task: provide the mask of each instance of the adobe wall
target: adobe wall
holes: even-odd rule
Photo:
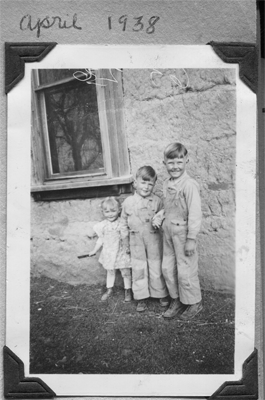
[[[172,141],[180,141],[188,147],[190,158],[187,171],[200,183],[203,213],[203,225],[198,240],[200,259],[200,275],[202,286],[206,289],[225,290],[232,291],[234,287],[235,191],[236,117],[235,78],[234,73],[228,69],[222,70],[205,70],[190,69],[186,70],[161,70],[159,74],[149,70],[125,70],[123,79],[124,89],[124,108],[128,146],[132,172],[144,164],[154,166],[159,176],[155,191],[158,195],[162,195],[162,183],[166,175],[162,156],[164,147]],[[90,284],[105,282],[105,272],[98,262],[98,256],[79,260],[76,255],[86,253],[93,248],[96,238],[92,226],[102,219],[100,207],[101,199],[88,199],[51,202],[32,202],[31,239],[32,262],[31,269],[33,275],[43,274],[50,277],[73,284],[85,283]]]

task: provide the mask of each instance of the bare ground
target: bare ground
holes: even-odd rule
[[[104,290],[102,286],[92,286],[82,285],[74,286],[44,277],[31,279],[31,303],[30,374],[37,374],[159,374],[232,374],[234,367],[234,296],[226,293],[203,291],[204,310],[190,322],[182,322],[176,319],[168,321],[162,317],[163,309],[155,299],[148,299],[148,310],[142,313],[136,313],[136,302],[124,303],[124,289],[117,287],[112,298],[107,302],[99,301]]]

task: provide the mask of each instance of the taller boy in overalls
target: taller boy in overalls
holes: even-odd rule
[[[139,301],[137,307],[138,312],[144,311],[147,307],[146,300],[148,297],[159,298],[161,306],[166,306],[170,303],[167,298],[168,293],[164,279],[162,275],[162,239],[160,231],[152,226],[152,219],[156,213],[162,209],[162,202],[160,198],[152,193],[157,178],[156,173],[151,166],[145,166],[138,169],[134,183],[136,191],[134,195],[127,198],[123,203],[121,217],[121,233],[125,243],[129,238],[129,249],[131,254],[132,276],[132,287],[134,299]]]
[[[164,163],[170,176],[164,183],[164,212],[158,213],[164,218],[163,229],[164,231],[162,272],[170,295],[172,300],[169,307],[163,316],[169,319],[177,316],[182,320],[190,320],[202,310],[201,293],[198,275],[198,256],[196,246],[196,239],[200,229],[202,217],[201,208],[201,203],[198,183],[187,174],[185,165],[189,162],[187,149],[180,143],[172,143],[164,150]],[[153,221],[155,226],[160,226],[159,215]]]

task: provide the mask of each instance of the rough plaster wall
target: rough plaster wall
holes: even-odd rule
[[[95,257],[78,259],[78,255],[86,254],[93,249],[96,239],[96,235],[93,229],[94,224],[102,219],[101,206],[102,199],[88,199],[86,200],[77,200],[50,202],[36,203],[32,200],[31,245],[31,272],[33,276],[44,275],[55,279],[73,284],[85,284],[104,283],[106,274],[103,268],[98,262],[99,252]],[[121,279],[117,273],[117,283],[121,284]]]
[[[151,75],[151,70],[125,70],[123,76],[126,128],[132,171],[135,175],[137,168],[145,164],[150,164],[156,169],[159,177],[156,189],[157,195],[162,195],[162,182],[166,175],[162,162],[163,148],[172,141],[182,141],[190,151],[189,172],[200,182],[204,217],[202,230],[199,237],[200,271],[202,286],[207,289],[232,290],[234,286],[234,218],[235,202],[234,193],[235,151],[235,76],[231,70],[196,70],[190,69],[186,71],[180,70],[161,70],[159,74]],[[80,283],[92,284],[104,281],[104,271],[95,258],[77,259],[77,255],[85,253],[94,246],[95,236],[93,225],[102,218],[99,199],[42,203],[32,203],[32,274],[42,274],[75,284]],[[179,87],[180,81],[185,88],[188,82],[188,90]]]
[[[234,223],[235,199],[234,184],[236,144],[235,118],[236,114],[235,91],[235,79],[234,72],[230,70],[196,70],[188,69],[187,74],[182,70],[175,70],[161,71],[162,75],[157,74],[150,76],[151,71],[124,71],[125,110],[126,116],[128,141],[133,172],[140,166],[144,164],[152,165],[156,169],[159,178],[156,188],[157,195],[162,195],[162,182],[167,176],[162,160],[164,147],[173,141],[179,141],[186,145],[189,151],[190,159],[187,169],[190,174],[200,183],[201,189],[203,216],[203,225],[199,237],[200,273],[202,284],[205,288],[210,289],[232,290],[234,286]],[[180,88],[179,81],[185,87],[187,83],[189,78],[189,90]]]

